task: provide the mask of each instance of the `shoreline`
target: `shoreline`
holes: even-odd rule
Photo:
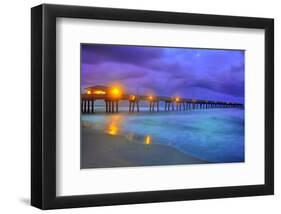
[[[148,144],[136,142],[136,140],[130,140],[124,136],[118,135],[112,135],[104,133],[101,131],[91,128],[91,124],[83,121],[81,121],[81,146],[80,150],[81,156],[80,169],[99,168],[128,167],[151,166],[176,165],[191,164],[198,164],[209,163],[186,154],[168,145],[156,144]]]

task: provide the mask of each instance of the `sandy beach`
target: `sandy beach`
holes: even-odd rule
[[[195,164],[206,163],[206,162],[187,155],[172,147],[166,145],[156,144],[151,144],[147,145],[143,143],[135,142],[126,138],[125,136],[117,135],[110,135],[94,129],[86,125],[82,125],[81,130],[81,169],[92,168],[126,167],[167,165],[186,164]]]

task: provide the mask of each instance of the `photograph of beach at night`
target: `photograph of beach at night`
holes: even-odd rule
[[[191,164],[228,163],[245,162],[244,147],[244,70],[245,54],[244,50],[236,50],[191,48],[96,44],[81,44],[81,150],[81,169],[96,168],[155,166]]]

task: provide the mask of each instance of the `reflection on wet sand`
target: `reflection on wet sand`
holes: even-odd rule
[[[106,133],[111,135],[115,135],[119,134],[122,121],[123,121],[123,117],[120,115],[115,115],[107,122],[105,131]]]
[[[151,141],[151,136],[147,135],[146,137],[145,135],[145,144],[147,145],[151,144],[152,140]]]
[[[129,141],[133,141],[135,139],[135,135],[132,133],[130,133],[126,135],[126,137]]]
[[[122,115],[114,115],[108,120],[106,124],[105,133],[115,136],[116,135],[120,135],[124,134],[126,138],[130,141],[134,141],[135,140],[138,138],[139,141],[140,137],[141,136],[137,136],[133,133],[127,133],[129,134],[122,133],[122,129],[121,129],[124,119]],[[152,143],[152,137],[149,135],[145,135],[143,139],[144,144],[149,145]]]

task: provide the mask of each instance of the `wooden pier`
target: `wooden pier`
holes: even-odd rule
[[[86,89],[86,93],[81,94],[81,113],[95,113],[95,104],[94,106],[96,100],[104,100],[105,104],[105,112],[110,113],[119,112],[119,101],[128,101],[128,112],[140,112],[140,101],[144,101],[148,103],[149,111],[152,112],[160,112],[160,103],[164,103],[164,111],[182,111],[199,109],[222,108],[242,108],[245,106],[243,104],[235,102],[231,102],[215,101],[207,100],[191,99],[176,97],[154,96],[137,95],[129,94],[122,94],[119,90],[110,88],[103,86],[94,86]]]

